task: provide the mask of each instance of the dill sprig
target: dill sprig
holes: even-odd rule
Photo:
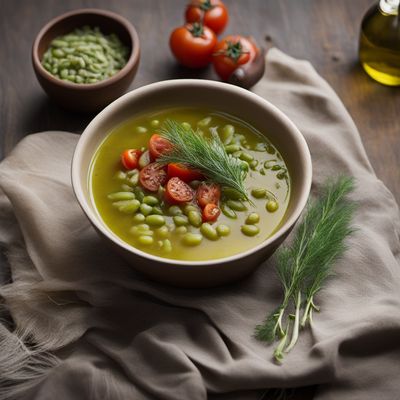
[[[347,195],[354,189],[354,182],[352,178],[346,177],[340,177],[335,180],[330,180],[323,186],[322,193],[318,200],[310,201],[305,215],[298,228],[291,246],[282,248],[277,255],[277,271],[283,290],[283,302],[266,319],[263,323],[256,327],[255,335],[259,340],[271,342],[279,338],[279,342],[274,352],[274,358],[281,363],[285,353],[289,352],[296,344],[300,329],[312,322],[313,311],[320,311],[315,303],[314,298],[330,275],[334,264],[343,254],[346,249],[345,239],[355,230],[350,226],[355,209],[355,204],[347,199]]]
[[[241,161],[227,154],[223,145],[215,128],[210,128],[211,138],[209,139],[204,138],[199,132],[195,132],[192,128],[187,129],[177,122],[173,120],[166,120],[160,130],[160,134],[167,139],[173,144],[173,149],[159,158],[159,163],[180,163],[200,171],[210,180],[221,185],[235,189],[241,195],[243,199],[249,201],[249,198],[244,183],[246,172],[242,169]]]

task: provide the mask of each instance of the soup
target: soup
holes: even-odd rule
[[[91,163],[90,184],[92,199],[99,215],[107,227],[123,241],[147,253],[166,258],[197,261],[222,258],[246,251],[261,243],[274,233],[283,220],[290,197],[290,177],[286,165],[279,152],[267,138],[246,122],[227,114],[205,109],[179,108],[134,117],[114,128],[99,147]],[[171,134],[180,134],[183,153],[178,154],[178,145]],[[187,156],[187,162],[178,162],[181,156]],[[190,161],[189,155],[199,154]],[[197,165],[203,156],[203,165]]]

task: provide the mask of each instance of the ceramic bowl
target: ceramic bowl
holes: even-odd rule
[[[231,282],[242,278],[251,272],[271,255],[290,232],[306,204],[310,191],[312,175],[312,168],[310,152],[303,136],[293,123],[276,107],[257,95],[244,89],[228,84],[212,81],[187,79],[164,81],[148,85],[132,91],[119,98],[97,115],[87,127],[80,138],[74,154],[72,165],[72,181],[74,192],[81,207],[100,236],[128,261],[137,270],[155,280],[182,287],[206,287]],[[286,162],[292,180],[290,201],[283,221],[274,234],[250,250],[224,258],[202,261],[182,261],[158,257],[144,252],[124,242],[107,227],[97,212],[90,193],[89,175],[92,159],[99,146],[111,130],[122,122],[137,115],[163,109],[180,106],[201,107],[226,112],[248,122],[261,132],[268,132],[268,137],[277,148]]]
[[[140,44],[136,30],[128,20],[112,12],[98,9],[79,9],[61,15],[53,19],[44,26],[35,38],[32,49],[32,60],[35,73],[40,84],[47,94],[60,105],[71,110],[83,112],[91,112],[98,111],[123,94],[129,86],[135,75],[139,64],[140,54]],[[41,61],[43,55],[48,48],[52,40],[58,36],[67,34],[76,28],[80,28],[86,25],[99,28],[105,34],[115,33],[119,38],[130,50],[130,55],[126,64],[119,72],[109,78],[94,84],[77,84],[62,80],[52,75],[42,66]]]

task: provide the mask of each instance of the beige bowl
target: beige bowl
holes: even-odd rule
[[[132,91],[119,98],[97,115],[87,127],[80,138],[74,154],[72,165],[72,184],[77,198],[83,210],[99,234],[137,270],[155,280],[183,287],[204,287],[218,285],[240,279],[251,272],[262,262],[272,255],[275,250],[288,235],[306,204],[310,191],[312,175],[312,168],[310,152],[303,136],[291,121],[277,108],[256,94],[229,84],[212,81],[187,79],[164,81],[148,85]],[[278,149],[286,162],[292,180],[291,195],[288,208],[280,228],[270,237],[250,250],[221,259],[201,261],[181,261],[158,257],[144,252],[124,242],[107,227],[97,212],[90,193],[89,183],[89,171],[93,155],[110,130],[127,119],[139,114],[179,106],[205,107],[234,115],[248,122],[261,132],[268,131],[268,137]]]

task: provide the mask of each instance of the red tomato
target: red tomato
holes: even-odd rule
[[[126,169],[131,170],[137,168],[138,164],[138,161],[142,153],[143,152],[137,149],[128,149],[124,151],[123,151],[121,155],[121,161],[123,165]]]
[[[183,165],[184,164],[174,163],[170,163],[167,170],[169,179],[170,178],[175,177],[179,177],[182,181],[187,182],[189,182],[195,180],[199,180],[203,179],[203,176],[200,171],[193,169],[188,168]]]
[[[216,72],[222,80],[227,81],[235,69],[242,65],[252,61],[255,58],[259,51],[254,42],[249,38],[237,35],[232,35],[226,37],[218,43],[214,50],[213,59],[213,65]]]
[[[167,202],[171,204],[177,204],[181,203],[190,202],[194,196],[194,192],[192,188],[178,177],[173,177],[167,182],[165,194],[164,195]]]
[[[178,61],[183,65],[190,68],[201,68],[207,66],[212,60],[212,56],[217,40],[216,36],[212,30],[206,26],[204,26],[200,23],[192,23],[175,29],[170,36],[170,47],[172,52]]]
[[[219,201],[221,194],[220,186],[214,183],[202,183],[198,188],[196,198],[197,196],[197,201],[200,207],[204,207],[208,204],[212,204],[217,205]]]
[[[139,174],[139,179],[142,186],[149,191],[155,192],[159,189],[160,185],[164,185],[167,180],[167,174],[164,167],[157,163],[150,163],[141,170]]]
[[[166,153],[172,150],[173,146],[168,140],[158,134],[153,134],[150,139],[149,142],[149,152],[152,160],[155,160],[161,156],[161,155]]]
[[[202,214],[202,218],[203,222],[213,222],[217,220],[221,212],[217,205],[210,203],[204,207]]]
[[[192,23],[195,22],[201,22],[215,32],[216,35],[220,34],[225,28],[228,22],[228,12],[226,6],[219,0],[193,0],[187,7],[185,15],[186,22]]]

